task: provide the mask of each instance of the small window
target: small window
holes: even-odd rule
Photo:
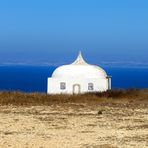
[[[93,83],[88,83],[88,90],[93,90],[94,88]]]
[[[66,83],[65,82],[61,82],[60,85],[60,89],[62,90],[66,89]]]

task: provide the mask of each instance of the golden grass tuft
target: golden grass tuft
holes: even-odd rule
[[[144,90],[136,89],[129,89],[127,90],[113,90],[101,93],[91,93],[79,95],[49,95],[41,93],[31,93],[13,92],[0,92],[0,105],[23,105],[49,105],[53,104],[70,103],[91,103],[108,102],[112,102],[112,103],[118,100],[119,101],[146,101],[147,104],[148,98],[148,89],[142,89]]]

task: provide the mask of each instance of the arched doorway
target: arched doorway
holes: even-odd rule
[[[81,88],[79,84],[74,84],[73,87],[73,94],[80,94],[81,90]]]

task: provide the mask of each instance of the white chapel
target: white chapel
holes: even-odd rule
[[[48,84],[47,93],[50,94],[80,94],[92,92],[101,92],[106,91],[111,89],[111,77],[107,76],[106,72],[101,68],[95,65],[92,65],[85,62],[80,52],[77,58],[72,64],[66,65],[61,66],[56,69],[55,70],[50,78],[48,78]]]

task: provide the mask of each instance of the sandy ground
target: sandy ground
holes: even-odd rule
[[[148,147],[148,104],[142,104],[132,105],[132,101],[131,103],[117,103],[99,104],[91,105],[83,103],[79,104],[78,103],[74,103],[45,106],[20,107],[10,106],[0,106],[0,147],[5,148],[45,148],[73,148],[78,147],[83,148],[112,148],[121,147],[125,148],[129,147],[138,148],[144,148]],[[100,111],[103,113],[98,114],[98,111]]]

